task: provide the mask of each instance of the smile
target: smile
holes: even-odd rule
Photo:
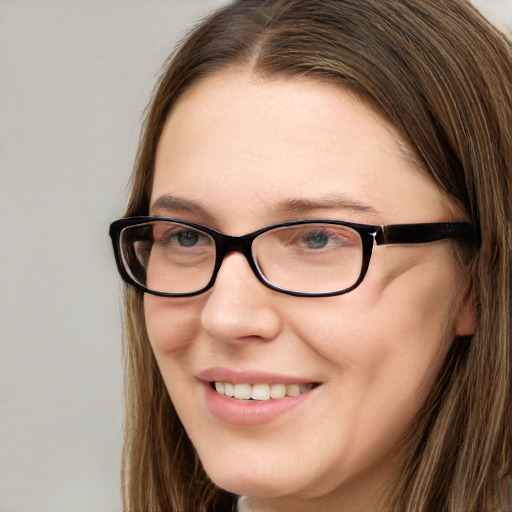
[[[292,411],[313,400],[322,384],[300,376],[285,375],[252,370],[238,371],[226,368],[216,367],[203,370],[198,375],[198,382],[204,390],[204,400],[208,412],[223,422],[241,426],[254,426],[266,424],[293,413]]]
[[[266,401],[274,399],[280,399],[286,397],[296,397],[311,390],[314,384],[281,384],[283,383],[271,384],[261,383],[255,384],[223,382],[217,381],[210,384],[219,394],[239,400],[247,400]]]

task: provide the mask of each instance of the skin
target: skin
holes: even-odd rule
[[[213,289],[193,298],[162,298],[146,294],[144,301],[147,328],[152,348],[174,405],[211,479],[220,486],[245,497],[240,502],[241,511],[358,511],[381,510],[384,487],[395,472],[394,451],[422,403],[430,381],[455,336],[471,332],[472,313],[461,295],[462,281],[450,241],[427,244],[376,247],[364,283],[346,295],[322,298],[292,297],[272,291],[259,282],[240,253],[226,256]],[[172,216],[204,224],[231,235],[242,235],[267,225],[304,218],[330,218],[372,224],[431,222],[460,219],[436,186],[415,164],[404,142],[393,128],[352,94],[335,86],[302,79],[262,80],[247,70],[224,70],[202,80],[181,97],[165,125],[157,151],[151,203],[168,193],[201,206],[193,209],[181,202],[151,211],[153,215]],[[216,418],[207,410],[202,386],[197,379],[198,373],[212,367],[261,371],[294,376],[320,384],[299,406],[262,425],[234,425]],[[309,207],[279,209],[284,200],[310,200]]]

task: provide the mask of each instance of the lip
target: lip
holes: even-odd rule
[[[315,381],[301,377],[282,375],[254,370],[237,371],[221,367],[213,367],[201,371],[197,376],[198,380],[210,382],[218,382],[245,383],[253,385],[260,383],[275,384],[307,384]]]
[[[265,401],[249,400],[237,400],[219,393],[211,386],[212,382],[248,383],[252,385],[260,383],[275,384],[307,384],[313,381],[298,377],[287,376],[257,371],[235,371],[219,367],[207,369],[199,373],[197,377],[203,388],[206,407],[209,412],[217,418],[224,422],[236,425],[250,426],[261,425],[274,421],[303,404],[311,398],[318,386],[316,384],[312,389],[297,396],[291,397],[287,396],[282,398]]]

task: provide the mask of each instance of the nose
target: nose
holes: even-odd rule
[[[280,332],[282,328],[282,319],[276,307],[275,301],[277,293],[264,286],[253,273],[244,255],[239,252],[226,255],[216,278],[215,284],[208,294],[201,316],[201,321],[205,330],[216,339],[229,343],[253,340],[268,341],[274,339]]]

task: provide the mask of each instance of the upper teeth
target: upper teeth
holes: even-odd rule
[[[218,393],[241,400],[265,400],[281,398],[288,396],[294,397],[312,389],[313,384],[258,384],[252,385],[245,383],[239,383],[235,384],[228,382],[215,382],[215,388]]]

